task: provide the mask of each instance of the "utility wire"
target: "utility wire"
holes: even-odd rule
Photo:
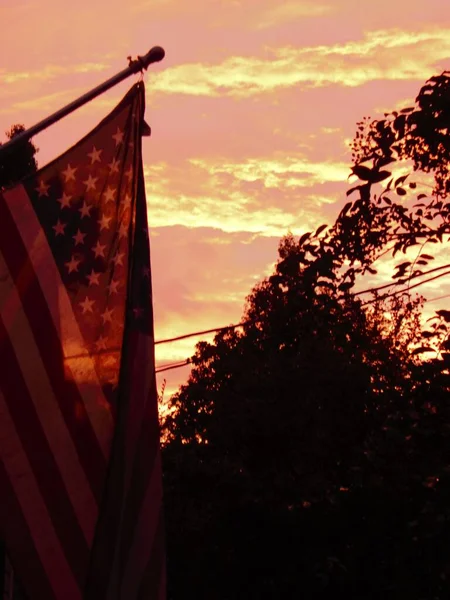
[[[357,296],[367,293],[378,291],[391,287],[400,283],[394,281],[391,283],[382,285],[377,287],[369,288],[368,289],[356,292],[352,295]],[[450,268],[450,263],[428,270],[422,273],[413,275],[402,282],[405,283],[412,279],[424,276],[443,269]]]
[[[155,373],[159,373],[170,370],[183,367],[184,366],[188,365],[192,362],[191,361],[190,359],[186,359],[185,361],[171,364],[155,369]]]
[[[166,343],[183,339],[197,335],[201,335],[207,333],[218,332],[230,329],[235,329],[253,321],[244,321],[238,324],[207,330],[202,332],[198,332],[160,341],[154,343]],[[450,270],[427,279],[423,281],[418,282],[412,286],[406,287],[383,296],[380,300],[395,296],[404,292],[408,292],[417,287],[424,284],[435,280],[450,274]],[[191,364],[191,360],[188,359],[182,362],[170,364],[156,369],[156,373],[179,368]],[[353,294],[354,296],[369,292],[370,291],[376,291],[390,287],[396,283],[395,281],[394,283],[381,286]],[[437,267],[422,274],[411,277],[412,278],[431,273],[441,269],[450,267],[450,263],[441,267]],[[445,295],[427,300],[425,301],[428,302],[434,301],[450,297],[450,293]],[[372,299],[362,304],[361,306],[365,306],[373,303],[378,299]]]
[[[186,334],[172,338],[169,338],[161,340],[155,341],[155,345],[160,344],[169,343],[192,337],[211,333],[225,331],[229,329],[234,329],[252,323],[248,320],[234,325],[220,327]]]

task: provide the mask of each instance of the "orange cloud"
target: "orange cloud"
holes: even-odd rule
[[[178,165],[157,164],[145,166],[146,188],[149,210],[149,221],[152,227],[183,225],[191,228],[208,227],[227,232],[248,232],[265,236],[282,237],[289,230],[299,234],[318,226],[320,219],[327,218],[327,205],[333,206],[341,197],[340,190],[349,173],[347,165],[339,163],[309,161],[303,156],[281,155],[270,158],[264,157],[235,161],[228,159],[190,159]]]
[[[315,17],[319,17],[331,14],[336,11],[336,7],[329,5],[321,5],[315,2],[309,2],[287,1],[289,2],[278,3],[262,11],[262,14],[256,23],[256,29],[264,29],[300,19]]]
[[[439,63],[450,58],[450,41],[449,30],[435,28],[429,31],[409,32],[396,29],[366,33],[362,40],[340,44],[312,46],[302,48],[290,47],[273,49],[271,58],[232,56],[219,64],[187,63],[163,71],[156,76],[153,86],[155,91],[171,94],[187,94],[216,97],[227,95],[242,98],[303,84],[314,87],[334,84],[355,87],[377,79],[394,80],[422,80],[438,67]]]

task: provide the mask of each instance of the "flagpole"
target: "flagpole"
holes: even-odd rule
[[[119,83],[131,75],[147,69],[149,65],[162,60],[165,55],[164,49],[158,46],[154,46],[145,56],[138,56],[134,61],[130,58],[128,67],[124,69],[109,79],[93,89],[28,129],[22,132],[6,143],[0,146],[0,159],[14,148],[47,128],[90,101]]]

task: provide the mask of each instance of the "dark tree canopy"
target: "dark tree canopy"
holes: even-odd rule
[[[11,152],[1,157],[0,164],[0,190],[6,188],[22,179],[37,170],[37,163],[35,157],[37,149],[30,140],[21,144]],[[12,126],[10,130],[5,133],[10,140],[26,129],[22,124],[17,124]]]
[[[187,589],[198,599],[331,598],[439,600],[450,597],[450,340],[449,335],[450,311],[440,310],[424,329],[421,318],[423,299],[410,291],[434,257],[422,248],[425,243],[446,243],[449,151],[447,128],[450,113],[448,73],[431,79],[420,92],[414,107],[386,115],[382,121],[361,121],[353,145],[353,172],[361,181],[347,193],[353,195],[331,227],[322,226],[296,240],[291,234],[281,241],[276,271],[254,288],[248,299],[242,329],[223,331],[210,343],[198,343],[189,380],[171,400],[171,412],[162,423],[166,443],[163,449],[170,599],[186,598]],[[376,261],[384,255],[416,247],[418,256],[410,261],[403,258],[393,273],[392,286],[369,295],[358,295],[354,289],[364,272],[376,273]],[[397,176],[392,173],[400,166],[410,170]],[[423,193],[419,175],[428,187]],[[416,193],[415,203],[406,203]]]

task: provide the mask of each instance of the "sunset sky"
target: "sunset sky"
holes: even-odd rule
[[[240,321],[246,297],[254,284],[272,271],[280,238],[290,230],[297,235],[334,220],[346,199],[350,161],[348,144],[354,134],[356,122],[366,115],[381,116],[383,111],[410,105],[426,78],[450,68],[450,5],[448,0],[380,0],[372,3],[359,0],[128,0],[77,0],[0,0],[0,137],[14,122],[30,126],[127,66],[127,57],[145,53],[155,44],[166,48],[164,62],[151,66],[145,78],[147,91],[146,119],[152,127],[152,138],[144,138],[144,156],[152,258],[156,340]],[[40,166],[60,154],[97,124],[111,110],[137,78],[131,78],[35,138]],[[198,340],[193,339],[157,347],[157,366],[188,358]],[[187,378],[188,368],[166,372],[168,394]],[[450,291],[439,281],[421,292],[431,297]],[[387,265],[372,282],[385,282],[389,272]]]

